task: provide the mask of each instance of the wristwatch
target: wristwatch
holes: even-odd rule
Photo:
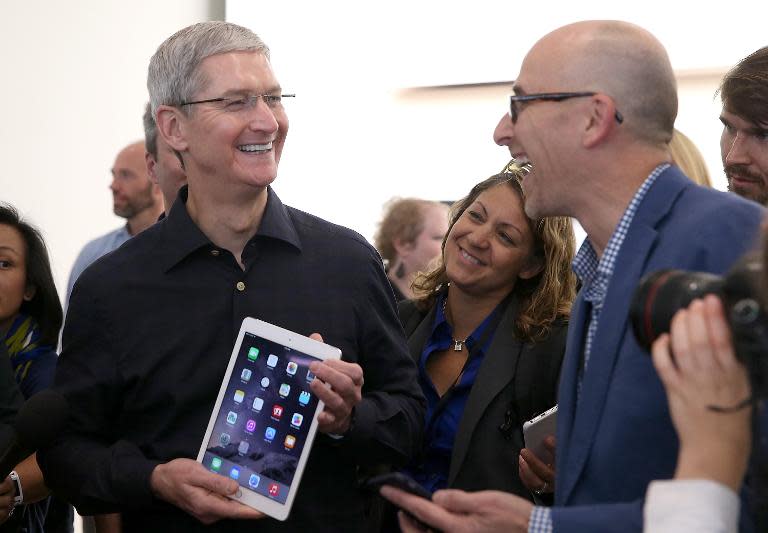
[[[19,506],[23,504],[23,492],[22,487],[18,473],[15,470],[10,472],[9,476],[14,486],[15,491],[15,495],[13,499],[13,505],[14,509]]]

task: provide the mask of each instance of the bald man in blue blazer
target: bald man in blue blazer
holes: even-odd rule
[[[671,161],[668,149],[677,113],[677,86],[669,59],[661,43],[643,28],[617,21],[584,21],[559,28],[538,41],[525,57],[513,87],[509,112],[500,120],[493,137],[521,162],[531,162],[532,170],[523,180],[526,213],[532,217],[573,216],[588,234],[572,265],[583,285],[572,312],[560,382],[555,479],[542,479],[541,490],[555,485],[554,507],[535,506],[517,497],[493,491],[476,492],[438,491],[431,502],[421,501],[393,489],[384,489],[381,493],[422,521],[445,531],[512,531],[536,533],[642,532],[642,506],[646,489],[651,480],[673,477],[679,444],[669,413],[665,393],[648,354],[636,343],[629,322],[629,306],[636,287],[645,274],[667,268],[723,273],[741,256],[754,247],[765,209],[737,196],[694,185]],[[405,531],[417,531],[415,523],[403,514],[400,522]],[[749,531],[749,520],[743,520],[743,531]],[[521,469],[531,466],[521,458]]]

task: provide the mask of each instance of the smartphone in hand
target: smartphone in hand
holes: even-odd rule
[[[552,455],[544,444],[544,439],[550,435],[555,435],[556,431],[557,411],[557,405],[532,419],[524,423],[523,428],[525,447],[533,452],[542,461],[547,462],[547,458]]]
[[[432,494],[412,478],[400,472],[390,472],[367,479],[363,484],[364,489],[376,492],[384,485],[389,485],[414,495],[431,500]]]
[[[412,478],[400,472],[391,472],[372,477],[363,482],[362,487],[366,490],[378,493],[380,488],[385,485],[388,485],[431,501],[432,497],[432,493],[427,490]],[[425,531],[429,530],[439,532],[433,528],[431,529],[412,514],[403,508],[402,510]]]

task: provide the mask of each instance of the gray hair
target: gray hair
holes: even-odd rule
[[[202,61],[210,56],[237,51],[249,51],[261,53],[269,60],[269,48],[255,33],[244,27],[223,21],[212,21],[191,25],[177,32],[161,44],[150,60],[147,83],[153,117],[156,118],[156,111],[159,105],[178,105],[192,98],[197,91],[204,87],[208,80],[199,72],[199,66]]]
[[[599,90],[605,91],[613,97],[626,122],[623,127],[633,131],[637,137],[651,144],[661,146],[670,142],[678,109],[677,86],[675,76],[667,54],[662,45],[651,34],[640,28],[630,24],[611,21],[606,21],[598,26],[591,41],[582,51],[583,58],[580,64],[585,70],[583,75],[590,76],[600,84]]]
[[[157,135],[158,135],[156,122],[152,114],[152,108],[150,103],[147,103],[143,117],[143,123],[145,138],[145,145],[146,151],[152,155],[157,160],[158,153],[157,144]]]

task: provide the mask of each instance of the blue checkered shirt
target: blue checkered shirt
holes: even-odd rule
[[[656,167],[636,192],[610,238],[602,256],[598,257],[589,240],[585,239],[572,264],[573,270],[582,283],[582,291],[585,300],[591,304],[591,312],[584,345],[584,362],[577,387],[577,394],[580,395],[582,376],[587,368],[594,336],[597,329],[600,314],[614,270],[617,258],[635,215],[644,197],[658,177],[662,173],[670,166],[667,162]],[[537,506],[533,509],[529,522],[528,533],[553,533],[553,527],[550,508]]]

